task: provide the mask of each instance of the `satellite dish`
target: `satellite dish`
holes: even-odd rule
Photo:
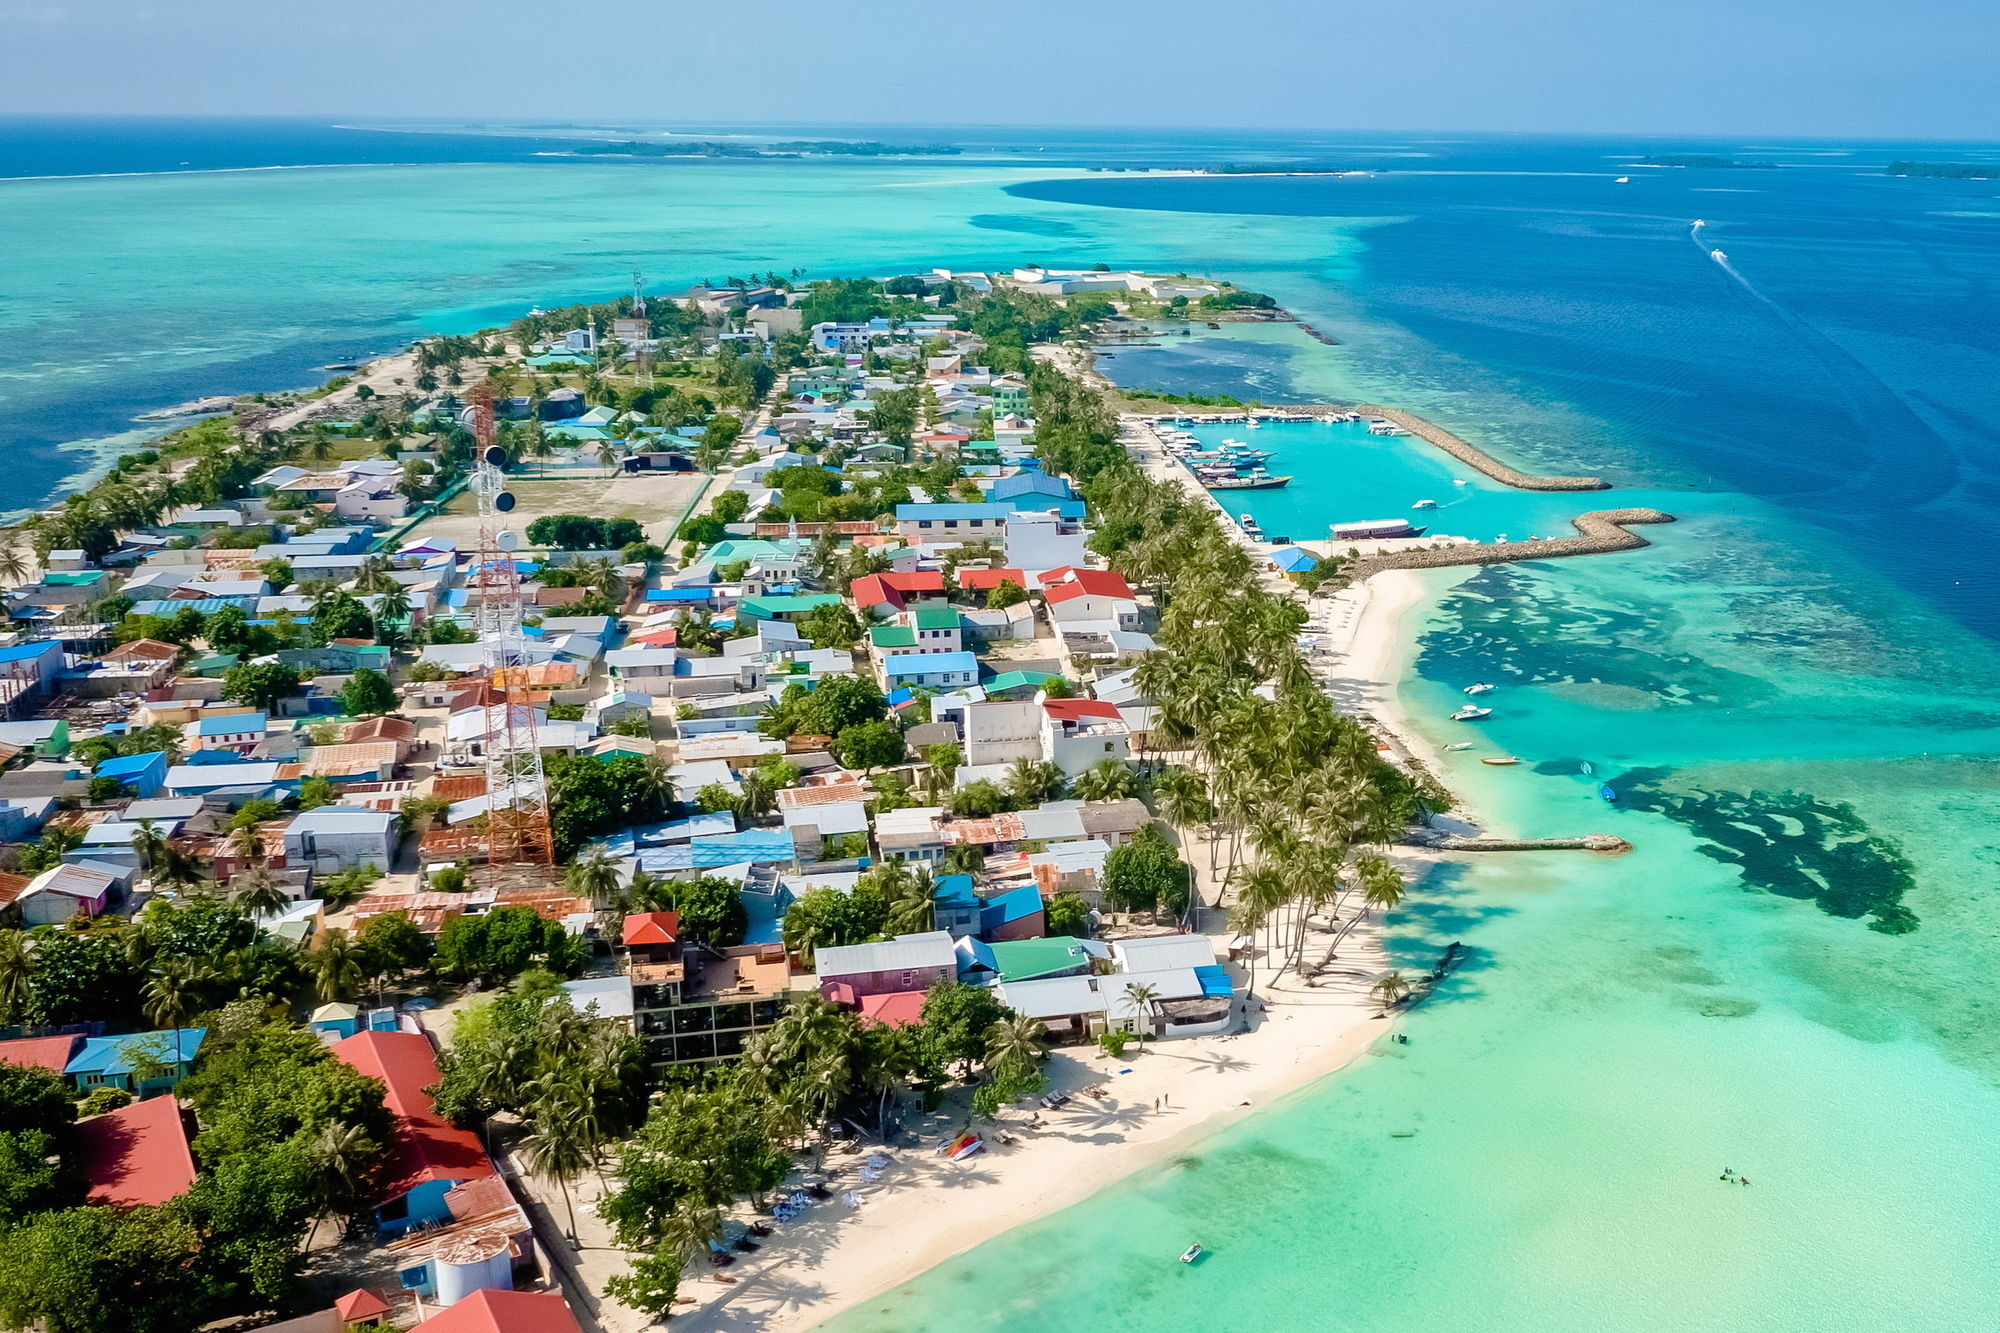
[[[487,447],[482,456],[482,461],[492,466],[501,467],[507,463],[507,455],[505,449],[497,445]]]
[[[500,550],[507,552],[514,552],[520,545],[520,535],[512,530],[506,530],[499,533],[496,538],[496,543]]]
[[[502,491],[495,495],[493,501],[495,510],[502,513],[512,512],[516,505],[516,497],[510,492]]]

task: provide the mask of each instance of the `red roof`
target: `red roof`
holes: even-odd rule
[[[865,609],[885,604],[900,609],[904,603],[904,595],[886,581],[885,576],[877,574],[864,576],[853,581],[849,589],[849,598],[858,606]]]
[[[674,944],[678,941],[679,916],[676,911],[626,915],[623,922],[622,942],[625,946]]]
[[[860,1011],[863,1019],[895,1028],[911,1026],[920,1020],[927,992],[921,991],[905,991],[865,996],[860,1001]]]
[[[342,1320],[350,1323],[386,1315],[390,1312],[390,1305],[372,1291],[361,1287],[337,1299],[333,1308]]]
[[[989,590],[1003,582],[1011,582],[1024,589],[1029,587],[1029,577],[1020,569],[1003,568],[999,569],[962,569],[957,572],[956,577],[959,588],[969,590],[976,589]]]
[[[415,1326],[410,1333],[582,1333],[560,1294],[482,1289]]]
[[[942,594],[944,590],[944,577],[941,571],[913,571],[909,572],[887,571],[877,576],[889,587],[905,594],[926,593]]]
[[[1118,719],[1122,716],[1114,705],[1100,700],[1076,698],[1045,699],[1042,706],[1049,716],[1061,721],[1079,721],[1086,718],[1099,718]]]
[[[1051,603],[1059,603],[1080,596],[1091,595],[1131,600],[1135,594],[1123,576],[1115,572],[1065,567],[1044,573],[1043,578],[1045,599]]]
[[[81,1171],[89,1185],[88,1201],[119,1206],[160,1205],[188,1191],[195,1182],[196,1169],[182,1112],[175,1098],[169,1095],[136,1102],[77,1124]]]
[[[30,1038],[0,1041],[0,1062],[20,1067],[43,1070],[58,1075],[62,1075],[82,1037],[71,1035],[40,1038]]]
[[[476,1134],[453,1127],[437,1115],[427,1089],[439,1083],[441,1076],[429,1038],[417,1033],[366,1031],[339,1041],[330,1048],[335,1057],[385,1085],[387,1106],[396,1119],[385,1180],[389,1182],[379,1197],[384,1201],[398,1198],[425,1181],[474,1179],[494,1174],[494,1169]]]

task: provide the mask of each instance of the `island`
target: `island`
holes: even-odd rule
[[[1987,180],[2000,178],[2000,164],[1935,162],[1896,160],[1884,167],[1884,173],[1892,176],[1968,180]]]

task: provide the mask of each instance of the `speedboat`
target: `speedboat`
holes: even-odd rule
[[[1464,721],[1481,720],[1491,715],[1492,709],[1468,705],[1450,714],[1450,720],[1457,721]]]
[[[1457,486],[1466,486],[1470,484],[1467,479],[1457,478],[1453,478],[1453,484]]]
[[[1616,179],[1614,183],[1623,184],[1630,183],[1630,177],[1622,176]]]
[[[1460,751],[1472,748],[1474,742],[1462,742],[1448,745],[1443,748],[1447,751]]]
[[[1496,688],[1493,684],[1485,682],[1477,682],[1464,688],[1462,692],[1467,695],[1474,696],[1490,692]]]
[[[1413,503],[1412,508],[1417,510],[1437,508],[1437,502],[1429,499],[1424,499]]]
[[[1192,1264],[1202,1257],[1204,1251],[1202,1246],[1197,1243],[1188,1246],[1179,1256],[1179,1261],[1184,1264]]]

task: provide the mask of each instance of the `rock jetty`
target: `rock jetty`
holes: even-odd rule
[[[1349,563],[1344,570],[1355,583],[1379,571],[1393,569],[1415,569],[1514,562],[1639,549],[1651,544],[1643,537],[1629,530],[1631,525],[1674,523],[1674,515],[1648,508],[1630,508],[1587,512],[1571,520],[1580,536],[1491,543],[1471,543],[1363,556]]]
[[[1581,476],[1541,476],[1525,473],[1503,463],[1444,429],[1402,410],[1378,405],[1362,404],[1348,410],[1389,421],[1499,482],[1523,490],[1550,492],[1587,491],[1609,489],[1609,483],[1600,478]]]

